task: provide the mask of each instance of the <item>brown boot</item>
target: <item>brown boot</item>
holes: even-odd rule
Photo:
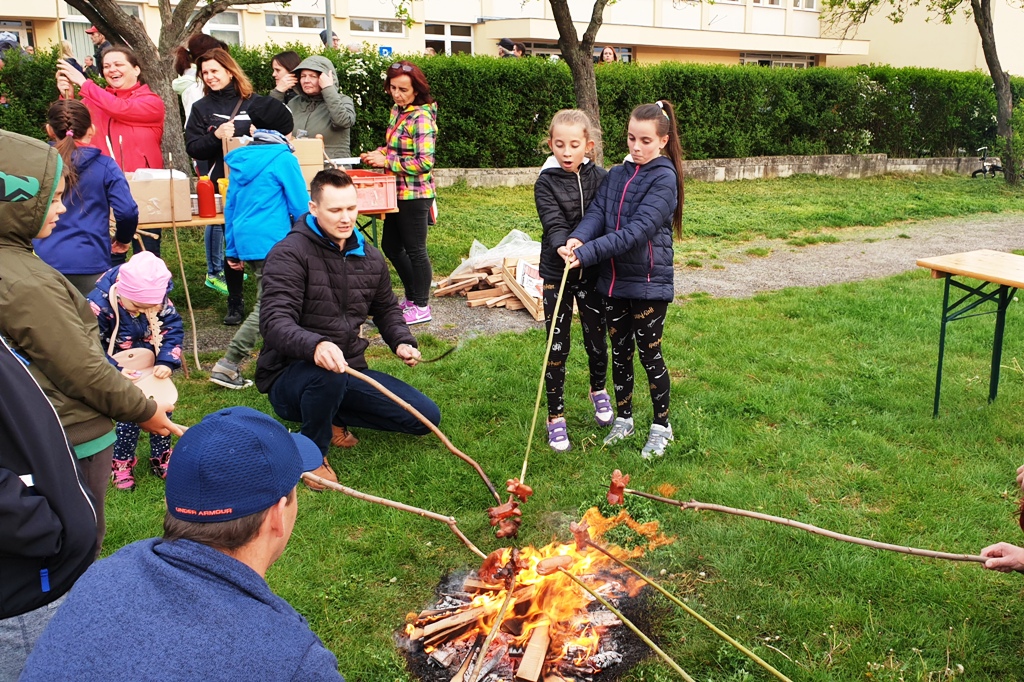
[[[342,448],[351,448],[356,446],[359,441],[354,435],[344,427],[332,425],[332,436],[331,443],[336,446]]]
[[[338,478],[325,457],[322,465],[309,473],[329,481],[337,483]],[[303,483],[310,489],[317,492],[325,490],[326,486],[307,479],[303,478]]]

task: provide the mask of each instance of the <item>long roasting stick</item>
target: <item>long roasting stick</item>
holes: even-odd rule
[[[170,152],[168,154],[169,186],[171,209],[171,217],[172,229],[182,280],[188,310],[190,318],[195,365],[198,371],[202,369],[198,353],[197,330],[186,277],[179,239],[175,216],[174,198],[175,194],[173,184],[173,158]],[[182,365],[187,379],[188,373],[187,363],[183,361]]]
[[[345,372],[350,375],[369,384],[414,416],[438,437],[451,453],[471,465],[481,478],[499,505],[501,504],[501,499],[493,484],[478,463],[453,445],[441,430],[406,401],[391,391],[374,379],[346,365]]]
[[[515,580],[517,554],[514,549],[508,564],[511,575],[506,582],[506,595],[492,628],[482,645],[467,682],[477,682],[485,661],[487,652],[499,631],[508,607],[512,599]]]
[[[839,533],[790,519],[746,510],[692,500],[685,502],[640,491],[625,488],[623,492],[679,507],[683,509],[706,510],[747,517],[800,529],[815,534],[872,548],[919,556],[955,561],[984,563],[987,559],[983,556],[942,552],[880,542]]]
[[[361,500],[374,503],[415,514],[419,516],[445,523],[450,529],[469,549],[480,557],[486,559],[486,555],[469,540],[459,529],[455,518],[397,502],[363,493],[336,482],[327,480],[309,472],[304,472],[302,477],[321,485]]]
[[[591,589],[583,582],[561,567],[558,567],[560,571],[592,596],[619,619],[684,679],[688,682],[696,682],[680,666],[618,610],[600,595]]]

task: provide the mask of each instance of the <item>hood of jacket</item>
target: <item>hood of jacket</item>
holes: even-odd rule
[[[314,55],[306,58],[294,69],[293,68],[292,73],[298,79],[302,70],[311,70],[321,73],[327,73],[331,75],[336,87],[338,83],[337,71],[334,65],[328,58],[318,55]],[[302,89],[301,84],[297,82],[293,89],[296,95],[306,97],[312,100],[318,100],[323,98],[320,94],[314,96],[306,95]]]
[[[11,246],[32,249],[31,241],[42,228],[63,169],[62,159],[55,149],[43,142],[21,135],[0,130],[0,146],[4,151],[0,163],[0,247]]]
[[[72,155],[72,161],[75,168],[76,172],[80,173],[90,166],[96,159],[102,156],[102,152],[97,148],[88,146],[79,146]]]
[[[224,158],[231,171],[231,185],[235,187],[250,185],[264,170],[284,154],[291,154],[287,145],[283,144],[251,144],[233,150]]]
[[[340,251],[347,256],[366,257],[365,239],[358,227],[354,228],[352,234],[345,243],[344,248],[339,248],[337,244],[325,236],[321,230],[315,218],[311,213],[307,213],[304,217],[293,226],[292,231],[299,232],[313,241],[329,249]]]

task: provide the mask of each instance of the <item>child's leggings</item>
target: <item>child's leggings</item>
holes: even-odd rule
[[[138,424],[130,422],[117,422],[116,427],[116,434],[117,438],[114,446],[113,461],[126,461],[131,460],[135,457],[140,431]],[[158,459],[171,449],[171,437],[149,434],[150,442],[150,458]],[[173,413],[168,413],[169,419]]]
[[[564,389],[567,359],[570,351],[573,304],[574,297],[577,302],[585,349],[588,356],[590,375],[590,388],[593,393],[605,390],[608,361],[604,313],[605,299],[596,289],[596,278],[584,278],[572,284],[566,283],[562,303],[556,319],[555,312],[559,282],[544,281],[543,298],[547,331],[550,332],[553,319],[555,326],[545,377],[549,419],[561,417],[564,412]]]
[[[670,391],[670,378],[661,350],[663,330],[669,302],[607,298],[606,317],[612,351],[612,371],[618,418],[632,418],[632,398],[634,382],[633,363],[634,347],[639,349],[640,361],[646,372],[650,388],[655,425],[668,426]]]

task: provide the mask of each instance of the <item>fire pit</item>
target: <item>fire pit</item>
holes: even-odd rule
[[[478,571],[447,577],[437,589],[437,599],[424,611],[409,614],[405,628],[395,638],[406,656],[411,672],[426,682],[470,682],[481,648],[494,629],[506,598],[509,604],[481,662],[479,682],[616,680],[650,651],[616,616],[568,576],[574,576],[619,609],[632,622],[645,625],[647,608],[641,594],[644,583],[607,557],[595,551],[579,551],[574,544],[553,543],[541,548],[528,547],[519,551],[514,579],[504,582],[495,575],[512,560],[513,550],[506,548],[493,553]],[[623,558],[634,554],[612,548]]]

